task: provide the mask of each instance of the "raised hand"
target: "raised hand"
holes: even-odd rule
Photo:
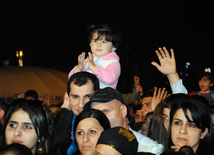
[[[160,62],[160,66],[158,63],[154,62],[150,63],[153,65],[162,73],[167,76],[170,82],[170,84],[174,84],[180,80],[180,78],[176,70],[176,63],[174,55],[174,53],[173,49],[170,50],[171,54],[171,57],[167,49],[165,48],[167,47],[163,47],[163,49],[161,48],[160,47],[158,52],[158,50],[155,51],[157,55]]]
[[[62,105],[61,108],[68,108],[66,109],[71,110],[70,104],[69,97],[67,93],[67,91],[64,96],[64,100]]]
[[[95,63],[94,62],[94,58],[92,53],[90,52],[88,52],[88,57],[87,58],[88,64],[88,68],[93,72],[91,73],[95,73],[96,67]]]
[[[85,60],[85,52],[82,52],[78,57],[78,65],[75,70],[75,73],[78,72],[82,71],[86,65],[87,63],[87,57]]]
[[[167,97],[168,90],[167,92],[165,88],[162,89],[162,91],[160,87],[159,90],[156,86],[154,89],[153,99],[152,97],[151,108],[153,112],[154,110],[159,103]]]
[[[171,57],[167,49],[165,48],[167,47],[163,47],[163,49],[161,48],[160,47],[158,52],[158,50],[155,51],[157,55],[160,62],[160,66],[158,63],[154,62],[150,63],[153,65],[162,73],[165,75],[176,73],[176,64],[175,60],[174,53],[173,49],[170,49],[171,55]]]

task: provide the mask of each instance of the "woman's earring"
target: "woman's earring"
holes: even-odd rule
[[[38,140],[38,144],[39,143],[36,149],[36,153],[39,154],[44,154],[45,150],[43,143],[43,141]]]

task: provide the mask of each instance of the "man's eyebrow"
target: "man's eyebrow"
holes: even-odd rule
[[[84,96],[90,96],[90,97],[94,94],[87,94]]]

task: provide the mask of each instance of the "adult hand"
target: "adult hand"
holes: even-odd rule
[[[71,110],[70,104],[69,97],[67,93],[67,91],[64,96],[64,100],[62,105],[61,108],[68,108],[66,109]]]
[[[158,63],[154,62],[150,63],[153,65],[159,70],[162,74],[167,75],[167,76],[169,80],[170,84],[174,84],[180,80],[180,78],[176,70],[176,63],[174,55],[174,50],[172,49],[170,49],[171,55],[171,57],[167,49],[165,48],[167,47],[163,47],[163,49],[161,48],[160,47],[158,52],[158,50],[155,51],[157,55],[160,62],[160,66]]]
[[[160,87],[159,89],[156,87],[154,87],[154,92],[151,104],[151,108],[153,112],[154,110],[159,103],[167,97],[167,96],[168,90],[167,92],[165,88],[162,89],[162,91]]]
[[[169,54],[168,49],[167,51],[166,47],[163,47],[163,49],[161,48],[160,47],[158,52],[158,50],[155,51],[157,55],[160,62],[160,66],[158,63],[154,62],[150,63],[153,65],[162,73],[165,75],[176,73],[176,64],[175,60],[174,53],[173,49],[170,49],[171,53],[171,57]]]

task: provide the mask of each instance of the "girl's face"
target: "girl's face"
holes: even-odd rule
[[[114,49],[112,42],[106,41],[106,38],[104,37],[99,38],[99,40],[97,40],[98,36],[98,32],[95,32],[92,37],[90,45],[91,47],[91,51],[95,56],[99,57],[104,56],[111,52],[113,52],[117,49],[115,47]]]
[[[197,127],[193,121],[190,111],[186,111],[189,113],[187,113],[190,120],[191,121],[188,121],[182,109],[179,109],[175,114],[172,121],[171,134],[172,141],[175,146],[179,146],[180,147],[185,146],[183,145],[189,146],[194,150],[192,151],[196,152],[200,142],[200,139],[203,139],[206,135],[208,131],[207,127],[203,133],[202,130]]]
[[[212,86],[213,85],[210,80],[206,77],[204,76],[199,82],[199,86],[201,90],[201,92],[207,93],[210,92],[210,86]]]
[[[34,155],[36,147],[36,146],[38,139],[36,132],[31,120],[30,119],[28,113],[24,111],[21,108],[13,113],[7,124],[5,131],[6,144],[8,145],[12,143],[19,143],[28,147],[33,153]]]
[[[163,114],[164,126],[168,133],[169,122],[170,120],[170,112],[171,108],[163,108]]]
[[[104,131],[103,127],[100,124],[95,118],[86,118],[79,122],[78,127],[77,125],[75,136],[78,145],[79,151],[80,149],[81,154],[86,155],[94,155],[95,149],[95,147],[102,131]]]

